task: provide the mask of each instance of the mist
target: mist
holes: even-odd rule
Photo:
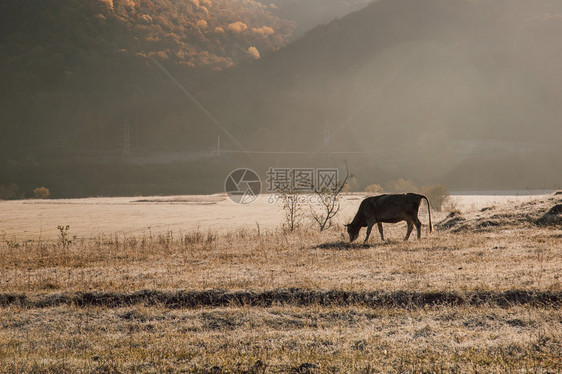
[[[379,1],[358,12],[327,25],[318,27],[296,42],[273,54],[242,74],[249,82],[243,97],[254,94],[251,109],[241,116],[255,118],[266,138],[256,140],[253,146],[281,151],[313,150],[325,152],[318,160],[346,158],[356,165],[359,182],[363,186],[390,178],[409,177],[424,183],[440,180],[453,188],[556,188],[560,182],[560,168],[557,161],[561,155],[559,144],[562,134],[560,123],[561,75],[558,67],[562,61],[560,40],[562,5],[554,2],[539,3],[494,1],[480,2],[458,1]],[[368,170],[360,170],[367,164],[372,165]]]
[[[252,167],[262,175],[269,167],[342,167],[346,159],[361,191],[370,184],[384,184],[396,178],[412,179],[419,184],[444,184],[450,189],[555,189],[561,187],[562,91],[562,4],[557,1],[381,0],[370,3],[362,1],[224,1],[147,2],[114,0],[62,7],[55,2],[2,5],[2,75],[7,87],[2,94],[0,133],[0,186],[17,185],[19,197],[39,186],[50,186],[54,197],[137,194],[200,193],[221,192],[227,172],[238,167]],[[19,22],[26,17],[35,22]]]

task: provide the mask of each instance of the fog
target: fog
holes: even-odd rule
[[[321,150],[325,152],[350,152],[346,157],[361,167],[367,162],[377,169],[359,173],[362,184],[376,183],[377,178],[408,177],[426,182],[440,180],[456,187],[487,188],[512,186],[518,188],[555,188],[560,182],[560,169],[557,162],[561,154],[559,144],[562,132],[560,107],[562,76],[558,67],[562,61],[562,49],[560,40],[562,5],[556,2],[490,1],[475,2],[463,1],[380,1],[345,18],[314,30],[298,41],[266,59],[243,75],[255,92],[253,106],[241,116],[257,118],[264,136],[254,142],[254,147],[279,150]],[[253,94],[247,89],[242,97]],[[352,152],[366,152],[360,157]]]
[[[63,7],[53,2],[2,5],[2,75],[7,84],[2,97],[0,186],[17,185],[17,196],[28,196],[35,187],[47,185],[56,197],[135,194],[202,193],[221,192],[227,172],[238,167],[251,167],[262,175],[270,167],[342,167],[346,159],[361,191],[370,184],[384,184],[396,178],[412,179],[417,184],[443,184],[452,189],[556,189],[561,187],[562,93],[562,5],[559,1],[489,0],[446,0],[313,1],[132,1],[115,0]]]

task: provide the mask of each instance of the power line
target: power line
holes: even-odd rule
[[[182,91],[213,123],[228,136],[228,137],[242,152],[240,153],[248,153],[246,149],[228,129],[224,127],[221,123],[213,114],[209,112],[203,104],[180,82],[162,65],[152,56],[150,56],[151,61]]]
[[[235,153],[258,154],[301,154],[299,155],[308,154],[375,154],[380,152],[374,151],[326,151],[322,152],[310,151],[233,151],[221,150],[221,154],[228,153]]]

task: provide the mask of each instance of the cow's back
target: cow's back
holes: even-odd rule
[[[408,193],[410,194],[389,194],[381,195],[367,199],[368,201],[370,216],[374,216],[375,219],[380,222],[387,222],[391,223],[409,219],[410,218],[417,215],[419,207],[420,199],[419,195]]]

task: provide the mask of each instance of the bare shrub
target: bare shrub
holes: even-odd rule
[[[35,188],[33,191],[34,197],[38,199],[46,199],[50,197],[50,190],[47,188],[42,186],[42,187]]]
[[[296,192],[284,192],[280,194],[282,201],[283,205],[283,209],[285,216],[285,221],[286,227],[291,233],[300,226],[304,218],[303,205],[304,207],[303,196]]]
[[[304,196],[299,191],[293,183],[289,183],[279,191],[278,195],[282,202],[282,207],[284,214],[286,228],[291,232],[298,228],[302,223],[304,216],[303,207],[304,209]],[[294,171],[290,171],[290,180],[293,180],[294,176]]]
[[[375,194],[380,194],[384,192],[384,190],[382,186],[378,184],[373,184],[371,185],[370,185],[365,188],[365,192],[367,192]]]
[[[313,220],[318,226],[320,231],[323,231],[332,227],[332,221],[340,209],[340,195],[341,193],[347,185],[347,181],[350,177],[348,165],[346,161],[346,176],[343,182],[337,182],[334,189],[323,188],[321,189],[315,189],[315,194],[321,209],[315,209],[313,204],[310,207],[310,213]]]
[[[356,177],[352,175],[350,177],[349,175],[348,181],[345,183],[344,184],[342,191],[345,192],[356,192],[360,190],[359,185],[359,183]]]
[[[441,211],[444,211],[452,213],[455,212],[459,212],[460,214],[460,210],[458,206],[457,202],[453,197],[449,196],[449,198],[447,198],[445,202],[442,206]]]
[[[76,236],[73,237],[73,239],[70,239],[70,235],[69,231],[70,229],[70,225],[60,225],[56,227],[59,231],[59,241],[62,247],[66,248],[72,244],[76,238]]]
[[[437,211],[442,211],[444,206],[450,199],[450,193],[444,185],[439,184],[437,185],[424,186],[420,188],[420,193],[426,196],[429,200],[432,208]]]

